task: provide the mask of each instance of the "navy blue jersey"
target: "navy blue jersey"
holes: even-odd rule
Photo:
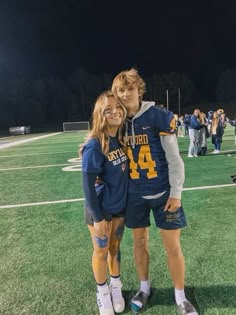
[[[156,194],[170,189],[169,177],[167,159],[166,161],[165,152],[161,144],[160,136],[174,136],[175,126],[175,121],[173,113],[157,107],[152,106],[143,106],[140,110],[131,120],[127,119],[128,125],[128,151],[130,174],[130,179],[129,192],[133,193],[138,190],[144,196]]]
[[[111,139],[107,156],[102,153],[100,144],[98,140],[94,139],[89,140],[85,145],[83,149],[82,170],[85,173],[92,173],[97,175],[101,179],[102,183],[95,186],[100,207],[102,212],[113,214],[119,213],[125,209],[127,196],[128,180],[128,159],[123,149],[115,137],[109,137]],[[87,206],[90,204],[90,195],[86,194],[86,190],[84,188]],[[99,209],[91,209],[92,213],[101,210]]]

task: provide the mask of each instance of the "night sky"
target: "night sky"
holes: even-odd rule
[[[208,99],[213,99],[215,95],[215,87],[219,76],[225,69],[236,69],[236,0],[212,0],[164,1],[152,0],[135,1],[89,0],[30,0],[0,1],[0,76],[35,78],[50,76],[63,78],[71,74],[76,68],[83,67],[92,73],[110,73],[114,75],[118,72],[136,65],[142,75],[161,74],[172,72],[182,73],[195,82],[202,97]]]

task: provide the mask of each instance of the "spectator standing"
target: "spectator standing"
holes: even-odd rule
[[[183,121],[184,123],[185,132],[185,136],[188,136],[189,134],[189,128],[191,119],[191,115],[187,114],[185,114],[184,117]]]
[[[216,154],[220,153],[222,140],[224,132],[224,127],[222,122],[216,110],[213,114],[213,116],[211,126],[212,144],[214,145],[214,149],[213,153]]]
[[[198,157],[199,136],[199,131],[202,127],[202,125],[200,122],[200,110],[197,108],[196,108],[193,113],[191,117],[189,129],[189,137],[190,141],[188,153],[188,157],[190,158],[194,157]]]
[[[208,127],[208,122],[205,113],[201,112],[200,113],[200,122],[202,126],[202,127],[199,132],[199,147],[198,156],[205,155],[207,151],[207,142],[208,134],[209,136],[207,125]]]

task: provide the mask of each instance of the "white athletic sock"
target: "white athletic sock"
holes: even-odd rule
[[[175,288],[175,300],[177,305],[178,305],[183,302],[187,300],[186,298],[184,289],[179,290]]]
[[[148,280],[142,281],[141,279],[140,284],[140,290],[148,295],[150,295],[151,291],[151,287],[150,280]]]
[[[110,283],[113,283],[114,284],[118,282],[120,283],[121,282],[120,277],[114,277],[110,276]]]
[[[108,285],[107,286],[107,282],[103,283],[105,284],[99,285],[97,283],[97,290],[100,292],[104,290]]]

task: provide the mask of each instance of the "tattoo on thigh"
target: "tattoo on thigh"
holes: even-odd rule
[[[116,237],[119,239],[121,239],[123,235],[124,231],[124,225],[119,225],[121,226],[118,226],[117,230],[115,232]]]
[[[117,260],[120,264],[121,260],[121,254],[120,249],[117,255]]]

